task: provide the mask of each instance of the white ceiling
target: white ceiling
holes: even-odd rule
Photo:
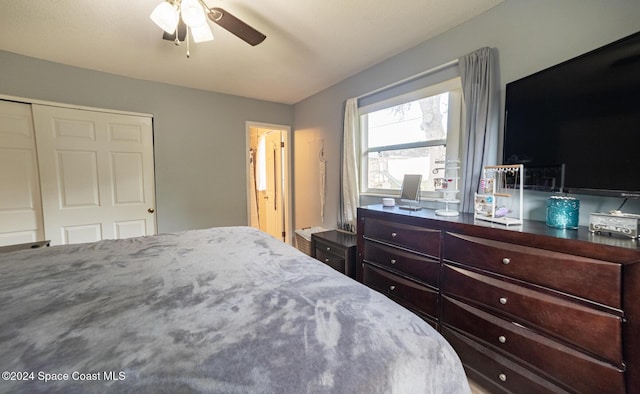
[[[267,39],[255,48],[215,24],[211,23],[215,41],[191,45],[191,59],[186,59],[186,45],[176,46],[170,41],[162,40],[162,31],[148,17],[160,0],[0,0],[0,49],[45,60],[136,78],[277,102],[293,104],[369,67],[420,43],[484,12],[504,0],[204,0],[211,7],[222,7],[266,35]]]

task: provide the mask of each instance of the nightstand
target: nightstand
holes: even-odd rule
[[[311,256],[317,259],[348,276],[355,279],[355,267],[357,239],[355,234],[342,232],[335,230],[315,233],[311,234]]]

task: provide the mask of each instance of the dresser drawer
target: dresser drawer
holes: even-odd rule
[[[607,305],[614,308],[621,309],[621,281],[622,269],[619,264],[534,248],[469,236],[445,233],[443,239],[443,259],[473,266],[554,289],[583,298]]]
[[[622,369],[596,359],[548,338],[470,306],[443,296],[443,306],[441,318],[442,323],[456,328],[471,336],[523,360],[564,385],[578,392],[617,393],[624,392],[624,373]]]
[[[385,266],[398,271],[437,288],[438,287],[439,269],[440,268],[439,261],[433,259],[369,241],[364,241],[363,256],[365,261],[374,263]]]
[[[553,296],[460,268],[443,264],[441,288],[443,293],[487,308],[503,316],[507,316],[522,325],[536,328],[598,355],[620,365],[622,358],[622,323],[620,317],[589,308],[562,298]]]
[[[365,218],[363,236],[367,238],[380,241],[419,252],[437,258],[440,256],[440,239],[441,231],[420,227],[371,218]]]
[[[386,271],[364,264],[363,271],[363,283],[377,291],[381,292],[400,304],[410,309],[415,310],[434,317],[438,317],[438,293],[435,291],[423,286]]]
[[[480,378],[480,382],[494,393],[542,394],[559,393],[570,393],[565,390],[498,354],[468,338],[444,326],[441,332],[461,358],[469,376],[476,379]]]
[[[326,264],[330,266],[336,270],[344,273],[346,272],[345,261],[344,255],[337,255],[332,253],[326,252],[326,248],[316,248],[315,253],[315,258]]]
[[[325,254],[332,254],[338,256],[344,256],[345,251],[345,247],[336,246],[322,240],[315,238],[315,244],[316,252],[321,251]]]

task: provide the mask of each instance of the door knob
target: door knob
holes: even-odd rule
[[[153,213],[156,211],[152,208],[148,208],[148,213]]]

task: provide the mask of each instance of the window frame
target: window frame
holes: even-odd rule
[[[399,197],[399,190],[391,189],[368,188],[368,155],[372,152],[378,152],[419,148],[444,145],[446,150],[446,159],[459,159],[460,148],[459,144],[461,131],[462,117],[462,86],[460,76],[451,79],[367,105],[359,108],[358,113],[360,120],[360,138],[361,142],[360,157],[360,188],[362,196]],[[367,114],[440,94],[450,92],[448,107],[447,130],[447,138],[443,139],[379,146],[368,148],[368,121]],[[422,200],[434,200],[441,196],[441,192],[435,191],[421,191],[420,196]]]

